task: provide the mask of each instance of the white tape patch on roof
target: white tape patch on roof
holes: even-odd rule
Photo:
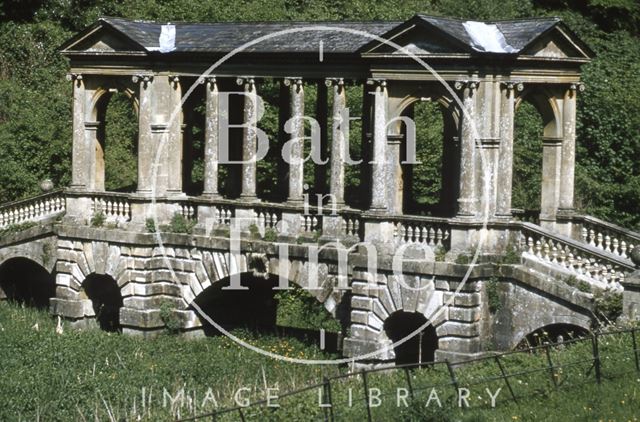
[[[161,29],[161,33],[159,39],[159,52],[166,53],[175,50],[176,32],[175,25],[168,24],[166,25],[162,25]]]
[[[462,24],[464,28],[471,39],[475,50],[484,52],[503,53],[514,53],[518,51],[508,44],[503,34],[495,24],[487,24],[483,22],[471,21],[467,21]]]

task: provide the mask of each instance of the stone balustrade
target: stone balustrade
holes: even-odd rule
[[[257,217],[257,221],[258,225],[263,227],[266,229],[274,229],[274,230],[278,228],[278,224],[282,219],[282,214],[281,210],[272,208],[264,207],[265,208],[260,207],[255,209]]]
[[[400,218],[394,218],[394,238],[397,244],[410,243],[421,244],[436,248],[440,247],[448,250],[450,246],[451,231],[447,219],[443,218],[429,217],[415,217],[407,216]]]
[[[62,191],[55,191],[31,198],[6,204],[0,207],[0,228],[32,221],[38,221],[65,212],[66,208],[66,201]]]
[[[633,265],[625,259],[610,252],[605,251],[570,238],[550,232],[530,223],[517,223],[520,227],[519,247],[524,256],[532,257],[546,263],[558,266],[565,269],[579,277],[581,276],[602,285],[616,285],[624,280],[625,275],[633,271]]]
[[[364,227],[360,213],[357,211],[353,212],[349,212],[341,211],[342,223],[342,232],[344,236],[350,237],[354,237],[360,240],[364,240],[364,235],[362,231]]]
[[[179,212],[182,216],[184,218],[189,221],[197,221],[197,206],[195,203],[186,201],[188,202],[180,202],[179,206],[180,211]]]
[[[108,221],[112,221],[127,222],[131,220],[131,204],[128,195],[124,194],[117,194],[109,193],[107,194],[102,194],[92,195],[91,200],[91,213],[94,215],[102,213]]]
[[[640,244],[640,234],[631,231],[618,226],[598,219],[590,216],[581,216],[575,219],[580,225],[578,237],[583,242],[591,246],[611,253],[624,258],[628,258],[634,247]]]

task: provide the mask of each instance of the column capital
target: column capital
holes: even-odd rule
[[[524,83],[520,81],[502,81],[501,84],[503,86],[508,90],[522,92],[524,89]]]
[[[479,85],[479,81],[475,80],[459,80],[454,82],[454,88],[457,90],[461,90],[464,88],[468,88],[473,91],[477,89]]]
[[[375,86],[377,89],[378,87],[383,88],[383,89],[387,87],[387,80],[383,78],[369,78],[366,80],[366,84]]]
[[[248,88],[250,91],[254,89],[255,83],[255,77],[251,76],[240,76],[242,77],[237,77],[236,82],[236,84],[240,86],[243,85],[248,85]]]
[[[79,81],[83,80],[83,75],[79,73],[69,73],[66,75],[66,79],[69,81]]]
[[[345,83],[345,82],[343,78],[325,78],[325,84],[327,87],[336,86],[340,87],[344,87]]]
[[[294,86],[298,88],[302,87],[303,83],[303,81],[302,77],[283,77],[283,82],[285,86]]]
[[[204,84],[209,87],[211,87],[217,83],[217,80],[215,75],[209,75],[201,77],[197,80],[198,85],[199,84]]]
[[[576,83],[571,83],[569,86],[569,92],[571,96],[575,95],[578,91],[580,92],[584,92],[586,88],[585,84],[581,82],[574,82]]]
[[[136,83],[140,83],[145,86],[149,83],[153,81],[154,77],[153,75],[149,74],[137,74],[132,76],[132,82],[138,84]]]
[[[180,77],[177,75],[169,75],[168,77],[170,84],[172,84],[175,89],[178,85],[180,81]]]

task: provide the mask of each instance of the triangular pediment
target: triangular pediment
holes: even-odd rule
[[[145,48],[119,31],[108,25],[103,22],[98,22],[98,24],[93,26],[82,32],[70,40],[61,47],[61,52],[64,54],[85,53],[89,54],[93,53],[100,54],[111,53],[115,54],[120,53],[142,53],[146,52]]]
[[[532,41],[521,52],[522,55],[548,58],[568,58],[587,59],[593,57],[593,52],[583,43],[572,34],[560,27],[556,27]]]
[[[427,25],[423,22],[413,19],[397,27],[381,37],[394,44],[389,44],[378,40],[374,40],[361,49],[362,54],[385,54],[402,55],[403,53],[397,46],[404,48],[409,52],[417,55],[446,54],[465,53],[469,52],[468,47],[464,45],[457,40],[437,28]]]

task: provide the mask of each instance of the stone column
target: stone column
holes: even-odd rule
[[[387,82],[383,80],[377,80],[372,82],[375,84],[374,101],[373,152],[372,187],[371,191],[372,195],[370,210],[377,212],[387,213],[389,208],[386,185],[388,180],[387,169],[387,104],[388,100],[387,87]]]
[[[98,133],[102,122],[96,121],[84,121],[85,133],[85,167],[89,169],[86,181],[86,186],[89,191],[105,191],[105,178],[104,153],[98,139]]]
[[[401,160],[401,151],[402,141],[404,137],[400,132],[395,134],[387,134],[386,167],[386,171],[387,203],[388,209],[391,214],[402,214],[403,208],[403,174],[400,162]]]
[[[72,179],[70,187],[75,190],[85,190],[88,173],[86,160],[85,135],[85,129],[84,125],[85,119],[85,91],[83,77],[81,74],[68,74],[66,79],[72,82],[73,90],[73,116],[72,120],[73,124]]]
[[[553,229],[555,225],[556,215],[559,203],[559,199],[561,176],[562,138],[547,137],[543,137],[543,144],[542,182],[541,191],[541,203],[540,224],[546,228]]]
[[[316,119],[320,127],[320,151],[319,156],[322,161],[328,160],[329,153],[328,148],[328,86],[321,81],[316,83],[317,93],[315,108],[316,112]],[[314,167],[314,188],[317,193],[326,194],[329,188],[327,185],[327,168],[326,164],[316,164]]]
[[[242,160],[245,162],[242,165],[241,198],[248,201],[257,201],[256,187],[257,163],[256,157],[257,151],[257,118],[258,112],[257,108],[258,104],[255,82],[253,78],[237,78],[238,85],[242,85],[244,90],[244,106],[243,111],[244,117],[243,121],[247,126],[243,128]]]
[[[205,79],[206,102],[204,144],[204,186],[203,195],[210,198],[219,197],[218,174],[219,146],[219,94],[216,77],[210,77]]]
[[[287,201],[296,204],[301,204],[303,200],[304,168],[303,154],[304,130],[304,91],[302,79],[297,78],[284,78],[285,86],[289,86],[290,113],[293,124],[291,126],[289,143],[290,147],[288,160],[289,162],[289,177],[288,196]]]
[[[139,122],[138,137],[138,174],[137,189],[138,193],[147,195],[151,193],[152,183],[152,167],[153,163],[151,158],[154,148],[151,131],[152,105],[151,91],[153,82],[153,75],[136,75],[132,77],[133,83],[139,83],[139,109],[138,118]]]
[[[563,107],[563,138],[562,147],[561,178],[559,208],[564,212],[572,212],[574,208],[574,180],[575,158],[575,143],[576,135],[575,131],[576,121],[576,99],[578,90],[584,90],[583,84],[572,84],[566,92],[564,96]]]
[[[458,90],[462,89],[462,100],[464,109],[461,117],[462,121],[461,134],[461,153],[460,176],[460,190],[458,202],[459,205],[458,216],[467,217],[475,216],[477,213],[477,206],[476,183],[475,176],[476,172],[475,167],[475,140],[476,132],[475,128],[476,104],[476,99],[474,95],[478,86],[478,82],[456,82],[455,86]]]
[[[168,80],[169,86],[169,106],[167,110],[168,137],[166,146],[167,168],[167,194],[176,195],[182,195],[182,190],[183,174],[182,170],[183,152],[183,117],[181,101],[181,86],[178,76],[169,76]]]
[[[330,193],[334,199],[337,207],[344,206],[345,172],[345,160],[348,153],[347,149],[348,145],[346,137],[349,134],[345,132],[348,122],[344,122],[343,118],[347,116],[344,113],[346,109],[346,93],[344,81],[342,78],[339,79],[326,80],[327,86],[333,86],[332,126],[331,162]]]
[[[515,114],[515,100],[514,89],[523,90],[522,84],[516,84],[512,82],[505,82],[501,92],[500,125],[500,139],[499,160],[498,167],[496,201],[496,216],[501,217],[511,217],[513,167],[514,116]]]

